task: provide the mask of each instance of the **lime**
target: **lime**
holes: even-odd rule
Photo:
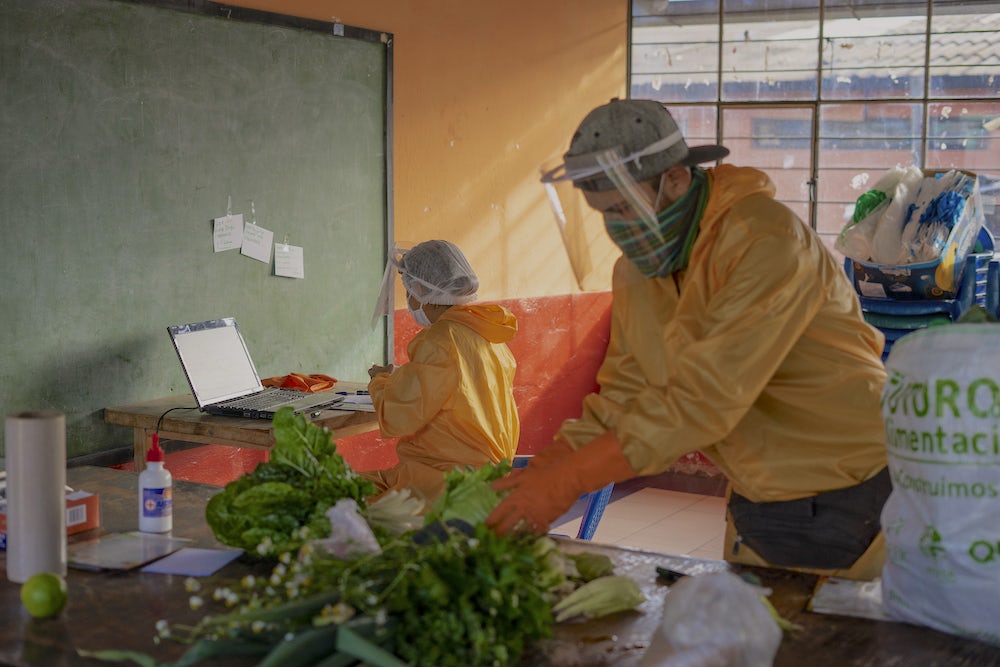
[[[34,618],[48,618],[56,615],[64,606],[68,598],[66,581],[60,575],[48,572],[41,572],[31,576],[21,585],[20,596],[23,605]]]

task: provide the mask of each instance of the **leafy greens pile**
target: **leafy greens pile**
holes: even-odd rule
[[[227,484],[223,491],[211,498],[206,508],[206,519],[218,541],[261,556],[273,556],[296,551],[307,541],[329,536],[330,524],[324,513],[340,499],[351,498],[360,504],[376,491],[374,485],[354,472],[337,452],[328,429],[317,426],[288,408],[279,409],[273,419],[275,442],[268,461],[259,464],[255,470]]]
[[[406,495],[365,505],[375,486],[357,476],[337,453],[329,432],[283,409],[274,418],[276,445],[268,462],[230,484],[210,501],[205,515],[218,540],[278,561],[269,577],[245,577],[237,585],[216,588],[210,597],[227,605],[221,613],[206,616],[193,627],[160,622],[157,640],[169,637],[192,645],[177,663],[160,663],[145,654],[122,651],[79,651],[82,655],[110,661],[132,660],[149,667],[185,667],[222,655],[257,656],[257,667],[348,667],[360,664],[375,667],[504,667],[517,664],[529,643],[552,635],[555,621],[577,617],[592,618],[637,606],[644,598],[628,577],[615,577],[606,555],[565,554],[551,538],[526,535],[497,535],[483,523],[501,498],[490,483],[511,471],[509,462],[446,472],[446,490],[415,528],[408,528],[415,507]],[[327,510],[343,499],[351,499],[377,541],[376,550],[338,556],[328,547],[344,530],[343,524],[332,528]],[[187,580],[193,609],[205,604],[197,579]],[[398,528],[378,530],[376,515]],[[371,511],[382,501],[380,512]]]

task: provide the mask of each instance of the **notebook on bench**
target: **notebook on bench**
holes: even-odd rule
[[[271,419],[278,408],[291,405],[297,413],[331,406],[343,400],[343,396],[320,392],[314,393],[274,387],[264,387],[235,319],[230,317],[203,322],[168,326],[168,332],[198,406],[201,410],[212,414],[250,418]]]

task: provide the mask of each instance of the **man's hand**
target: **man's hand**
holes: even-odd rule
[[[539,455],[539,461],[531,461],[526,469],[513,471],[509,476],[493,483],[492,487],[499,492],[509,491],[486,520],[486,524],[500,534],[523,530],[541,534],[547,532],[552,522],[564,514],[581,495],[601,488],[611,482],[617,482],[632,478],[637,474],[624,456],[616,436],[612,431],[607,431],[574,452],[566,443],[564,454],[559,440],[553,447],[561,447],[549,456]]]
[[[571,480],[559,475],[552,475],[548,467],[530,462],[527,468],[513,471],[507,477],[493,482],[492,487],[499,492],[510,491],[487,518],[486,524],[500,534],[523,531],[543,534],[547,532],[552,522],[567,511],[581,494]]]
[[[548,446],[539,453],[530,457],[529,464],[533,470],[538,470],[544,466],[549,466],[555,464],[572,455],[575,451],[567,441],[561,438],[557,438]]]

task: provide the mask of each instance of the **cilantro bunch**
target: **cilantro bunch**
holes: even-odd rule
[[[338,590],[341,602],[369,617],[390,619],[394,654],[413,666],[442,667],[503,666],[517,664],[528,642],[552,635],[553,617],[550,598],[544,583],[547,563],[535,556],[534,536],[501,537],[481,524],[458,528],[444,523],[433,539],[415,542],[412,534],[384,543],[382,553],[345,562],[314,554],[308,592]]]
[[[363,506],[364,498],[376,492],[373,484],[357,475],[337,452],[329,430],[312,423],[289,408],[281,408],[273,417],[275,445],[267,462],[260,463],[256,469],[227,484],[223,490],[211,498],[206,508],[206,520],[219,542],[262,556],[274,556],[297,550],[307,541],[330,536],[330,524],[324,513],[340,499],[351,498]]]

